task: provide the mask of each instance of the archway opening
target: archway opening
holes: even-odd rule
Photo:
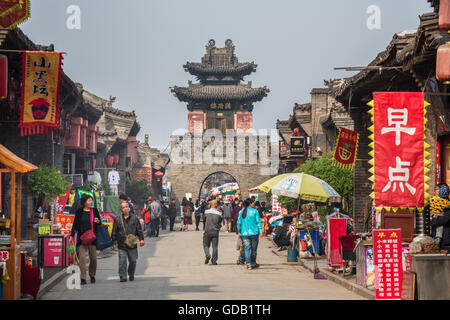
[[[199,195],[199,199],[211,198],[212,197],[224,199],[233,200],[238,196],[240,196],[240,189],[236,179],[228,173],[224,172],[215,172],[206,177],[202,184],[200,188]]]

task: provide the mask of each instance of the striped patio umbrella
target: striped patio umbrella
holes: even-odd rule
[[[283,174],[270,179],[257,187],[260,190],[266,193],[270,191],[274,195],[291,197],[292,198],[299,198],[307,201],[328,202],[326,201],[335,202],[341,202],[341,196],[326,182],[314,176],[303,173],[291,173],[289,174]]]

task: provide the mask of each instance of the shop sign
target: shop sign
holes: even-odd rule
[[[38,225],[38,234],[41,235],[50,235],[51,231],[51,226],[48,224],[42,224]]]
[[[280,214],[282,213],[282,208],[279,202],[278,201],[278,196],[276,195],[272,195],[272,212]]]
[[[58,52],[28,51],[22,51],[22,87],[20,109],[20,120],[21,136],[34,134],[53,133],[59,128],[60,108],[61,81],[62,73],[62,53]]]
[[[9,258],[9,251],[0,251],[0,261],[7,261]]]
[[[293,157],[304,157],[305,155],[305,137],[301,136],[302,137],[298,137],[292,136],[290,140],[290,156]]]
[[[370,195],[374,200],[376,208],[380,210],[384,207],[388,210],[392,207],[395,213],[401,207],[408,207],[411,211],[415,208],[423,208],[425,200],[429,195],[426,191],[428,187],[426,183],[430,179],[425,175],[430,170],[425,167],[431,163],[426,159],[430,154],[425,150],[430,146],[424,141],[425,137],[426,112],[425,107],[430,104],[425,102],[423,92],[373,92],[374,100],[367,105],[373,107],[368,111],[372,116],[373,125],[367,129],[374,133],[368,137],[374,141],[368,145],[373,149],[369,153],[373,158],[368,162],[373,166],[369,171],[374,175],[368,179],[374,183],[374,192]]]
[[[73,224],[75,218],[75,214],[56,214],[56,221],[57,225],[58,223],[62,225],[62,233],[65,234],[70,234]]]
[[[65,211],[65,207],[70,193],[71,187],[69,185],[64,195],[60,196],[57,196],[55,200],[55,210],[57,214],[62,213]]]
[[[375,280],[376,300],[397,300],[401,298],[402,276],[402,257],[401,234],[401,229],[387,229],[383,230],[373,230],[373,252],[375,272]]]

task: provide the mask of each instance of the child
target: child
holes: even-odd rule
[[[238,235],[236,246],[236,250],[239,251],[239,255],[237,260],[237,264],[240,265],[240,264],[245,265],[245,258],[243,246],[243,242],[241,237],[242,236]]]

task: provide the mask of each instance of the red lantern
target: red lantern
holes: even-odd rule
[[[445,30],[449,30],[450,28],[450,0],[440,0],[439,7],[439,28]]]
[[[105,158],[105,162],[108,167],[111,167],[113,165],[114,161],[114,157],[110,156],[108,156]]]
[[[119,162],[119,155],[115,155],[113,156],[114,160],[114,164],[116,164],[116,166]]]
[[[157,171],[154,175],[157,179],[157,181],[161,181],[160,180],[164,175],[165,174],[159,171]]]
[[[8,91],[8,60],[6,56],[4,55],[0,55],[0,99],[4,99],[7,97]]]
[[[439,47],[437,51],[436,68],[436,79],[440,81],[449,81],[450,79],[450,42],[447,42]]]

